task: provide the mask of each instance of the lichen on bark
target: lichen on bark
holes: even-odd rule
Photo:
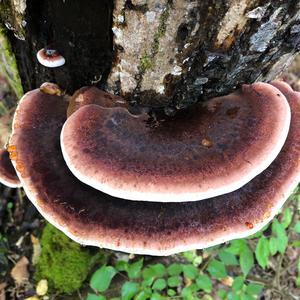
[[[115,3],[113,28],[114,36],[114,42],[116,53],[116,59],[108,80],[108,85],[110,89],[121,94],[132,101],[140,101],[136,99],[143,97],[143,104],[147,104],[147,98],[150,100],[148,104],[153,106],[158,105],[165,105],[165,94],[169,93],[170,86],[180,77],[182,70],[182,65],[188,58],[188,50],[181,51],[193,45],[189,41],[195,34],[199,25],[198,1],[174,1],[166,0],[162,1],[154,0],[147,1],[145,5],[135,5],[131,2],[120,0]],[[146,94],[154,96],[149,98]],[[139,97],[131,97],[137,95]]]

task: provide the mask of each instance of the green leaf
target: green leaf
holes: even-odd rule
[[[256,297],[254,297],[251,295],[245,294],[241,294],[240,300],[256,300]]]
[[[190,250],[192,251],[187,251],[183,252],[183,256],[190,262],[193,262],[194,258],[197,256],[196,251],[197,250]]]
[[[247,244],[245,240],[244,239],[240,239],[238,240],[234,240],[230,242],[230,246],[224,250],[226,250],[226,251],[231,253],[235,255],[241,254],[240,253]]]
[[[278,242],[281,242],[279,241],[278,240],[278,239],[274,237],[271,237],[269,241],[269,249],[272,256],[273,256],[277,253],[278,249],[278,245],[277,247]]]
[[[194,258],[193,263],[193,265],[197,267],[201,264],[203,260],[202,256],[196,256],[198,257]]]
[[[283,213],[283,215],[282,224],[285,229],[289,226],[292,220],[292,213],[290,209],[291,208],[286,208]]]
[[[182,268],[183,269],[184,277],[191,279],[195,279],[197,276],[199,271],[198,270],[194,265],[183,265]]]
[[[107,290],[111,282],[111,281],[116,274],[118,272],[111,266],[103,266],[95,272],[92,276],[90,283],[90,285],[93,289],[98,291],[99,292],[103,292]]]
[[[221,262],[215,259],[213,259],[209,264],[207,268],[207,269],[211,276],[216,278],[219,279],[225,278],[227,275],[226,269],[224,263]]]
[[[268,241],[266,237],[262,236],[259,240],[257,246],[256,245],[255,255],[258,262],[261,267],[264,268],[268,265],[269,251],[269,246]]]
[[[212,283],[210,279],[207,275],[199,275],[196,280],[196,283],[199,288],[199,289],[203,290],[208,293],[209,292],[211,292],[212,288]]]
[[[172,265],[168,266],[167,270],[168,274],[172,276],[176,276],[180,274],[182,271],[182,265],[174,263],[175,264],[170,264]]]
[[[221,300],[224,300],[225,299],[227,295],[227,291],[223,289],[219,289],[217,293]]]
[[[166,275],[166,270],[165,266],[159,263],[157,264],[151,265],[150,268],[154,271],[155,277],[162,277]]]
[[[144,269],[142,273],[143,277],[147,282],[149,285],[149,283],[151,284],[155,278],[157,278],[164,277],[164,276],[166,273],[166,268],[161,264],[154,264],[156,265],[151,265],[147,268]],[[144,284],[145,286],[145,283]]]
[[[131,299],[138,293],[139,289],[139,285],[138,283],[130,282],[125,282],[121,289],[121,294],[122,300],[129,300]]]
[[[118,260],[115,266],[115,268],[119,271],[127,271],[128,269],[128,263],[126,261],[120,260],[119,262]]]
[[[229,292],[227,296],[227,299],[230,300],[240,300],[240,297],[234,292]]]
[[[100,295],[99,295],[88,293],[86,300],[106,300],[106,298],[104,296]]]
[[[152,287],[153,289],[154,290],[158,290],[160,291],[166,288],[167,286],[166,280],[162,278],[159,279],[157,279],[154,283]]]
[[[263,288],[263,285],[259,284],[250,283],[247,287],[246,289],[246,293],[247,293],[251,295],[258,295],[262,292]]]
[[[177,276],[171,276],[173,277],[169,277],[167,281],[168,285],[168,286],[173,287],[178,287],[181,283],[181,277]]]
[[[181,292],[181,297],[182,295],[183,299],[190,300],[194,300],[193,293],[193,288],[192,290],[191,286],[183,288]]]
[[[272,224],[272,232],[277,235],[278,239],[280,242],[281,243],[277,243],[278,251],[282,254],[284,254],[285,251],[288,243],[288,238],[285,230],[282,224],[277,221],[279,220],[275,219],[274,220]]]
[[[224,250],[223,250],[219,252],[219,256],[222,262],[226,265],[238,265],[238,262],[234,254],[231,253]]]
[[[155,277],[151,277],[147,279],[145,279],[141,282],[143,283],[141,283],[143,288],[149,287],[153,284]]]
[[[141,272],[141,270],[143,266],[143,259],[141,259],[130,265],[128,267],[127,273],[129,278],[131,279],[135,279],[139,277]]]
[[[235,291],[239,291],[243,288],[244,284],[244,278],[241,276],[239,276],[235,278],[232,285],[232,289]]]
[[[147,267],[149,268],[145,268],[142,273],[143,278],[146,280],[152,280],[151,283],[152,283],[154,278],[155,278],[156,275],[155,270],[151,269],[153,268]]]
[[[292,245],[293,247],[297,247],[300,248],[300,240],[297,240],[293,242]]]
[[[167,292],[168,296],[172,297],[176,295],[176,291],[172,289],[168,289]]]
[[[150,298],[152,293],[148,291],[143,290],[137,294],[134,299],[137,300],[145,300]]]
[[[254,265],[254,259],[252,251],[250,249],[246,243],[245,243],[241,246],[240,253],[240,263],[241,269],[244,275],[246,276]]]
[[[296,223],[294,229],[296,233],[300,233],[300,221],[296,221],[298,222]]]
[[[157,293],[153,293],[150,299],[151,300],[160,300],[164,299],[164,297]]]

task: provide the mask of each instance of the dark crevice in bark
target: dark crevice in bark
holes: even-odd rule
[[[71,93],[77,89],[85,85],[96,85],[100,87],[105,83],[111,67],[112,59],[112,31],[111,33],[112,19],[113,1],[107,0],[80,0],[75,1],[67,0],[55,0],[49,1],[32,0],[27,1],[26,20],[26,41],[19,40],[12,34],[9,36],[18,64],[24,90],[27,91],[37,87],[42,83],[46,81],[52,81],[57,83],[64,89]],[[39,64],[36,58],[37,51],[47,45],[51,45],[61,53],[66,59],[66,63],[63,67],[52,69],[46,68]]]

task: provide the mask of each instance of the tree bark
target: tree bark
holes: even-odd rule
[[[132,103],[162,109],[169,114],[210,97],[226,94],[238,88],[241,84],[272,80],[286,68],[300,49],[300,0],[271,1],[263,0],[124,0],[87,0],[83,1],[59,0],[46,1],[36,0],[1,0],[0,5],[0,13],[1,21],[7,28],[6,34],[15,55],[24,92],[37,87],[44,81],[56,82],[70,93],[85,85],[94,85],[120,95]],[[41,66],[36,59],[36,51],[50,44],[61,52],[66,59],[66,63],[63,67],[52,69]]]

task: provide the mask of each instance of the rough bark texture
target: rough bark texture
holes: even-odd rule
[[[70,92],[84,85],[94,84],[121,95],[133,104],[137,103],[153,107],[164,108],[166,113],[170,113],[212,96],[227,94],[243,83],[251,83],[257,81],[268,81],[276,77],[292,60],[294,56],[300,49],[300,0],[269,1],[265,0],[129,0],[102,1],[92,0],[79,1],[63,0],[44,1],[34,0],[5,0],[0,3],[0,15],[2,20],[10,30],[8,34],[18,63],[23,86],[25,91],[36,87],[46,80],[54,81]],[[65,66],[53,70],[45,68],[38,64],[35,56],[37,51],[48,44],[53,44],[65,57],[67,62]]]

